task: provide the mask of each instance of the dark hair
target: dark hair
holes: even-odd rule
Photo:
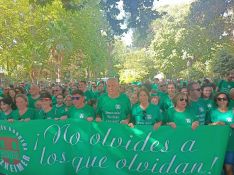
[[[85,80],[81,80],[80,83],[88,84],[87,83]]]
[[[40,99],[46,98],[50,98],[52,101],[52,97],[49,92],[45,91],[43,91],[40,95]]]
[[[84,96],[84,95],[83,91],[82,91],[78,89],[77,89],[73,91],[72,90],[72,95],[78,94],[82,96]]]
[[[10,97],[6,97],[2,99],[1,98],[0,102],[4,102],[2,103],[12,106],[13,102],[11,98]]]
[[[227,107],[228,107],[230,102],[230,98],[228,94],[225,92],[219,92],[215,94],[214,98],[214,102],[217,107],[218,105],[217,104],[217,100],[218,96],[222,94],[226,95],[227,101],[228,99]]]
[[[17,89],[21,94],[25,94],[25,90],[21,87],[19,86],[15,88],[15,92],[17,93]]]

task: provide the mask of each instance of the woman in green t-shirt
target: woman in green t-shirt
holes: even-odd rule
[[[182,93],[179,93],[175,95],[173,99],[174,107],[169,109],[168,110],[166,113],[167,121],[167,125],[171,126],[172,128],[176,128],[176,126],[188,126],[193,128],[191,129],[194,129],[199,126],[199,123],[196,117],[191,110],[187,107],[188,105],[188,97],[186,94]]]
[[[0,107],[2,111],[1,114],[2,119],[4,120],[8,120],[9,122],[13,122],[15,118],[15,114],[13,110],[12,111],[12,106],[13,102],[11,98],[10,97],[6,97],[0,100]]]
[[[26,95],[22,94],[18,94],[15,99],[16,103],[17,109],[15,112],[16,118],[16,120],[24,121],[28,121],[35,118],[35,110],[31,108],[28,108],[28,99]]]
[[[210,122],[211,120],[211,125],[229,125],[232,129],[232,133],[229,139],[229,141],[228,145],[224,162],[224,166],[226,173],[226,175],[233,175],[234,155],[234,111],[231,109],[229,107],[230,100],[228,94],[224,92],[220,92],[216,94],[214,98],[214,102],[216,107],[212,109],[211,110],[209,114]]]
[[[155,129],[157,129],[161,126],[162,122],[162,118],[161,113],[159,107],[151,103],[150,102],[150,98],[149,93],[146,88],[141,88],[138,94],[139,103],[134,105],[132,109],[132,116],[131,121],[129,124],[130,127],[134,127],[134,125],[153,125],[154,130]]]

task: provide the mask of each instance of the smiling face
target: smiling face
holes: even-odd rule
[[[26,99],[25,101],[25,99],[21,97],[17,97],[16,100],[16,105],[19,110],[25,110],[23,109],[27,108],[28,103]]]
[[[219,108],[220,107],[221,108],[229,106],[228,105],[228,99],[226,95],[227,94],[219,94],[216,99],[216,102]]]
[[[139,98],[139,102],[141,103],[145,103],[149,101],[149,94],[144,90],[140,90],[138,97]]]
[[[204,98],[209,98],[211,95],[212,91],[212,87],[204,87],[202,93]]]
[[[72,97],[73,105],[79,108],[79,107],[84,105],[85,98],[83,98],[85,97],[80,95],[80,94],[73,94]]]
[[[119,84],[117,80],[115,79],[109,79],[107,82],[107,91],[109,96],[118,96],[119,92]]]
[[[0,103],[0,107],[3,112],[5,112],[11,109],[11,106],[7,104],[2,101]]]
[[[174,84],[168,84],[167,89],[168,94],[171,96],[173,96],[175,93],[176,89]]]
[[[184,109],[185,109],[188,104],[188,96],[187,95],[183,93],[181,93],[177,94],[174,98],[176,98],[174,100],[175,102],[174,103],[175,107],[183,110]]]

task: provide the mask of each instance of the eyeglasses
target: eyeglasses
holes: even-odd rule
[[[201,91],[201,88],[197,88],[199,89],[193,89],[193,91]]]
[[[71,100],[78,100],[82,97],[75,96],[71,98],[73,99]]]
[[[188,99],[184,98],[182,98],[178,99],[182,102],[183,101],[188,102]]]
[[[219,101],[227,101],[227,98],[223,98],[219,97],[216,99]]]
[[[162,85],[159,86],[162,87],[166,86],[166,84],[162,84]]]

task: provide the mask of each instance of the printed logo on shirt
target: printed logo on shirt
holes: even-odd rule
[[[10,173],[16,173],[16,174],[23,171],[27,167],[30,160],[30,158],[27,154],[28,149],[28,145],[22,135],[12,127],[3,125],[0,125],[0,130],[1,134],[0,141],[0,166]]]
[[[84,113],[80,114],[80,118],[83,119],[84,118],[84,114],[82,114]]]
[[[151,120],[152,119],[152,115],[151,114],[147,114],[146,117],[146,119]]]
[[[226,122],[232,122],[232,118],[230,117],[229,116],[226,120],[228,121]]]
[[[115,107],[115,109],[120,109],[121,108],[120,104],[116,104]]]
[[[208,108],[212,108],[212,105],[210,104],[208,104]]]
[[[186,123],[191,123],[191,119],[186,119]]]
[[[203,107],[199,107],[199,112],[204,112],[204,108]]]

